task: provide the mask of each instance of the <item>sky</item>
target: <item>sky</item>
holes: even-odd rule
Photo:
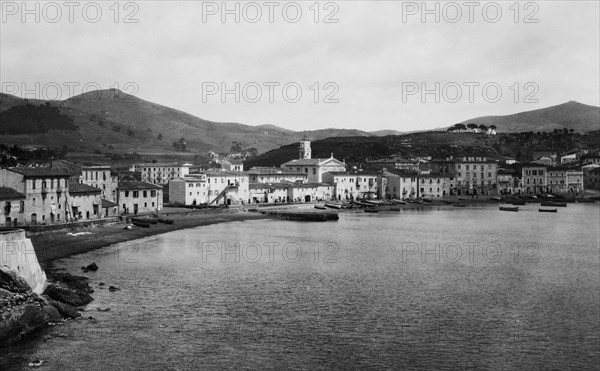
[[[445,127],[478,116],[511,114],[573,101],[600,106],[600,10],[598,1],[498,1],[494,2],[404,1],[163,1],[29,2],[1,0],[0,31],[0,91],[22,97],[44,99],[65,99],[89,90],[116,88],[146,100],[175,108],[208,120],[253,125],[270,124],[297,131],[333,128],[410,131]]]

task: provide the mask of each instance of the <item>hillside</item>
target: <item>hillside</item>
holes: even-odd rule
[[[566,103],[541,109],[504,116],[485,116],[464,121],[461,123],[466,125],[470,123],[487,126],[496,125],[498,132],[504,133],[509,132],[515,133],[532,131],[535,132],[551,132],[555,129],[574,129],[578,132],[586,132],[600,129],[600,107],[596,107],[582,104],[574,101],[571,101]]]
[[[371,135],[358,130],[327,129],[303,132],[296,132],[271,125],[250,126],[237,123],[223,123],[208,121],[180,111],[141,99],[113,89],[91,92],[61,101],[26,100],[5,94],[0,94],[0,113],[15,110],[37,109],[36,105],[48,105],[58,108],[61,114],[70,119],[76,126],[76,131],[65,132],[64,127],[44,125],[42,130],[37,131],[32,135],[31,130],[20,132],[10,131],[0,136],[0,143],[27,145],[39,145],[57,148],[66,146],[72,150],[126,153],[139,152],[174,152],[173,142],[185,137],[188,150],[201,152],[210,150],[227,153],[235,142],[241,143],[243,149],[256,148],[260,154],[286,144],[297,142],[305,135],[313,140],[342,135]]]
[[[484,155],[491,158],[510,157],[522,161],[529,161],[532,151],[537,148],[552,149],[560,153],[565,153],[579,148],[594,149],[600,149],[600,130],[586,134],[570,133],[542,133],[538,134],[530,132],[518,133],[502,133],[495,136],[491,135],[468,133],[448,133],[444,131],[433,131],[408,134],[397,136],[373,137],[346,137],[328,138],[317,141],[311,143],[313,158],[328,157],[333,153],[335,158],[354,164],[364,163],[368,159],[375,159],[390,156],[398,156],[407,158],[421,156],[431,156],[435,158],[443,158],[471,154]],[[279,167],[282,163],[298,158],[298,143],[273,150],[244,162],[244,167],[248,169],[254,166],[272,166]]]

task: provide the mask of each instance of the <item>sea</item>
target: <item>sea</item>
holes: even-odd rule
[[[43,360],[40,369],[118,370],[123,369],[181,370],[254,369],[294,369],[441,370],[474,369],[512,370],[519,369],[597,369],[600,364],[600,206],[592,204],[571,204],[555,213],[539,213],[539,205],[527,204],[517,212],[500,211],[497,205],[470,206],[465,208],[429,207],[374,213],[340,212],[340,220],[321,223],[277,220],[254,220],[218,224],[172,232],[111,246],[57,261],[55,266],[73,274],[81,274],[81,266],[95,262],[100,270],[86,273],[94,290],[94,301],[85,307],[81,318],[44,329],[24,341],[0,351],[0,369],[30,369],[29,362]],[[120,290],[109,291],[111,284]]]

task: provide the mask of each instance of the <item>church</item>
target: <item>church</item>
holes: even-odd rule
[[[346,171],[346,165],[345,163],[334,158],[332,153],[330,158],[312,158],[310,141],[305,138],[300,142],[299,149],[299,159],[289,161],[281,165],[281,168],[299,173],[305,173],[307,176],[307,183],[323,183],[323,174],[329,172],[341,172]]]

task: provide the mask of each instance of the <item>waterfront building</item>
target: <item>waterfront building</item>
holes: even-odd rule
[[[274,203],[289,202],[289,198],[288,189],[291,185],[288,183],[274,183],[270,184],[264,183],[251,183],[249,186],[250,197],[251,203]]]
[[[534,163],[530,163],[522,166],[522,175],[523,189],[525,194],[534,194],[545,193],[547,190],[546,166]]]
[[[498,169],[497,176],[497,181],[498,193],[502,195],[519,195],[523,192],[522,188],[521,173],[517,171],[510,169]]]
[[[576,195],[583,193],[584,189],[583,170],[566,170],[567,188],[567,192]]]
[[[584,189],[586,190],[591,189],[596,190],[600,190],[600,165],[596,164],[591,164],[582,167],[583,178],[584,182]]]
[[[89,220],[102,218],[102,190],[86,184],[74,182],[69,182],[69,192],[70,198],[69,203],[71,210],[72,220]]]
[[[357,171],[353,172],[328,172],[323,175],[323,182],[328,183],[333,185],[333,197],[337,200],[344,200],[346,201],[366,198],[371,199],[377,198],[379,196],[378,187],[378,182],[379,172],[373,171]]]
[[[598,153],[591,153],[587,154],[582,157],[582,161],[583,165],[600,165],[600,154]]]
[[[453,178],[449,174],[435,173],[431,173],[427,174],[422,174],[418,175],[418,188],[417,186],[418,193],[417,197],[428,198],[441,198],[450,195],[450,191],[452,186],[452,182]]]
[[[14,189],[7,187],[0,187],[0,203],[2,216],[0,219],[0,226],[5,227],[15,227],[23,224],[24,216],[24,207],[26,196],[22,193],[19,192]]]
[[[486,157],[482,156],[462,156],[457,158],[450,157],[445,160],[440,160],[432,161],[430,165],[433,173],[448,174],[454,180],[450,184],[449,195],[491,195],[497,193],[497,173],[498,165],[496,161],[490,160]]]
[[[23,206],[24,214],[22,220],[23,224],[53,224],[63,222],[70,218],[70,213],[68,183],[70,175],[67,171],[48,168],[30,168],[16,167],[18,168],[0,169],[0,186],[11,188],[20,193],[25,195],[24,205]]]
[[[163,202],[162,187],[148,182],[120,182],[117,191],[117,204],[119,205],[120,213],[123,214],[153,213],[162,210],[163,206]]]
[[[306,183],[308,178],[308,174],[302,172],[292,171],[284,169],[272,167],[254,167],[247,171],[249,177],[250,183],[266,183],[295,182]]]
[[[162,185],[167,184],[172,179],[181,178],[189,175],[191,164],[165,163],[142,163],[138,164],[134,164],[130,167],[129,171],[139,172],[141,176],[141,181]]]
[[[209,205],[214,204],[238,205],[248,203],[250,199],[249,184],[249,175],[243,172],[218,169],[213,169],[205,172],[207,185],[207,202]]]
[[[191,174],[183,178],[172,179],[169,183],[169,203],[172,205],[195,205],[206,204],[208,203],[209,191],[206,174]]]
[[[378,196],[383,199],[397,199],[401,200],[408,199],[413,199],[418,197],[418,173],[394,169],[388,170],[385,167],[380,173],[378,177],[378,187],[379,191]]]
[[[85,184],[100,189],[102,198],[114,202],[117,200],[117,191],[119,180],[118,174],[116,172],[112,171],[110,165],[95,165],[91,166],[81,166],[81,174],[79,178],[79,183]]]
[[[567,192],[567,178],[566,174],[567,170],[565,167],[557,166],[555,167],[548,167],[547,170],[546,180],[547,186],[547,192],[555,194],[563,194]]]
[[[346,164],[334,158],[332,153],[330,158],[311,158],[312,155],[310,147],[310,141],[304,140],[300,142],[299,151],[299,159],[289,161],[281,165],[282,168],[292,172],[307,174],[307,182],[312,183],[323,183],[323,174],[329,172],[341,172],[346,171]]]

